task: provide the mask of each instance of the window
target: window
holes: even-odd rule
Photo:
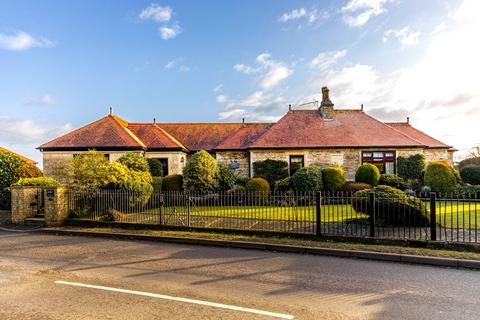
[[[163,172],[163,176],[167,176],[169,174],[168,167],[168,158],[157,158],[157,160],[159,160],[162,166]]]
[[[304,156],[302,155],[298,156],[290,156],[290,175],[292,175],[299,169],[303,167],[304,167]]]
[[[393,174],[396,170],[395,165],[395,151],[374,151],[372,152],[362,152],[362,163],[369,163],[373,164],[378,167],[380,173],[389,173]]]

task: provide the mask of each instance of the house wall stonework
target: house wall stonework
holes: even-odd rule
[[[268,159],[289,161],[290,156],[299,155],[304,156],[304,165],[307,166],[313,165],[323,167],[333,165],[339,165],[344,169],[348,179],[353,179],[357,169],[361,164],[361,150],[355,149],[306,149],[302,150],[257,150],[251,151],[251,165],[257,161],[262,161]],[[251,171],[253,175],[253,167]]]
[[[239,168],[234,170],[235,174],[242,177],[249,177],[249,155],[248,151],[226,151],[224,152],[216,152],[216,158],[219,164],[223,164],[227,166],[234,162],[238,162]]]
[[[180,151],[174,152],[148,152],[144,153],[146,158],[168,158],[168,175],[177,174],[182,174],[185,165],[187,161],[187,157],[186,153]],[[183,162],[182,160],[183,157]]]
[[[362,151],[372,150],[374,149],[306,149],[302,150],[251,150],[251,173],[253,176],[253,162],[266,160],[267,159],[289,161],[289,157],[293,155],[303,155],[305,166],[313,165],[323,167],[331,165],[340,165],[344,170],[348,180],[353,180],[357,169],[362,163]],[[427,164],[428,163],[435,160],[446,160],[453,166],[453,152],[446,149],[405,149],[383,148],[378,148],[379,151],[395,151],[397,157],[406,157],[420,153],[425,154]]]

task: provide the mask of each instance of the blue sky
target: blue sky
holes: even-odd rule
[[[273,121],[286,112],[290,103],[295,107],[303,102],[318,98],[322,86],[328,85],[337,108],[357,108],[363,103],[367,112],[383,120],[403,120],[409,115],[414,125],[464,151],[480,142],[480,134],[474,134],[480,116],[479,45],[474,37],[480,28],[477,17],[480,13],[478,1],[444,0],[417,1],[411,0],[275,1],[7,1],[0,2],[0,144],[38,160],[41,156],[34,148],[49,139],[104,116],[111,104],[116,114],[132,122],[149,121],[154,117],[163,122],[237,121],[243,117],[250,121]]]

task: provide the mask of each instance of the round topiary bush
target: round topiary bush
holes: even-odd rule
[[[327,167],[322,170],[323,188],[323,190],[330,192],[336,192],[340,190],[345,183],[346,179],[345,177],[345,173],[343,169],[335,166],[336,167]]]
[[[364,183],[357,182],[351,181],[347,181],[342,187],[341,191],[347,193],[354,193],[358,191],[372,189],[373,187],[374,186]]]
[[[120,157],[117,161],[122,164],[124,165],[131,170],[136,171],[145,172],[149,172],[149,165],[147,159],[138,153],[128,152],[126,154]]]
[[[363,190],[355,193],[352,205],[355,211],[371,215],[373,206],[370,202],[369,194],[373,192],[375,196],[375,207],[376,211],[375,220],[376,224],[380,225],[407,226],[413,226],[424,227],[430,225],[429,214],[425,205],[421,200],[392,187],[380,185],[371,190]]]
[[[433,161],[428,164],[425,172],[424,181],[424,185],[431,187],[432,191],[442,193],[447,193],[454,192],[456,188],[457,183],[457,179],[455,175],[453,170],[447,162],[443,161]]]
[[[373,186],[377,185],[380,179],[380,174],[379,170],[375,165],[368,163],[362,165],[357,169],[355,177],[355,181],[369,184]]]
[[[213,158],[206,150],[202,150],[195,153],[187,163],[183,170],[183,176],[184,188],[189,191],[208,192],[216,191],[219,186],[218,176],[219,174],[219,167],[215,158]]]
[[[164,191],[182,191],[183,189],[183,179],[182,175],[168,175],[164,177],[163,176],[162,189]]]
[[[246,183],[245,187],[246,191],[251,192],[256,192],[267,193],[270,191],[270,187],[268,181],[262,178],[257,177],[252,179],[251,179]]]
[[[149,158],[147,160],[149,167],[151,175],[155,177],[162,177],[164,174],[163,166],[160,160],[155,158]]]
[[[480,185],[480,165],[468,165],[462,168],[461,167],[460,173],[462,180],[466,183],[473,185]]]
[[[296,192],[314,192],[321,191],[323,186],[322,179],[322,172],[321,168],[313,166],[309,166],[298,169],[292,177],[292,190]]]
[[[405,180],[399,176],[394,174],[382,174],[379,181],[379,185],[386,185],[403,191],[409,187]]]

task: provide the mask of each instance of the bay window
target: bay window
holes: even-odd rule
[[[362,164],[366,163],[370,163],[374,165],[379,169],[380,173],[385,173],[392,174],[396,173],[395,162],[396,157],[395,156],[395,151],[363,151],[362,154]]]

